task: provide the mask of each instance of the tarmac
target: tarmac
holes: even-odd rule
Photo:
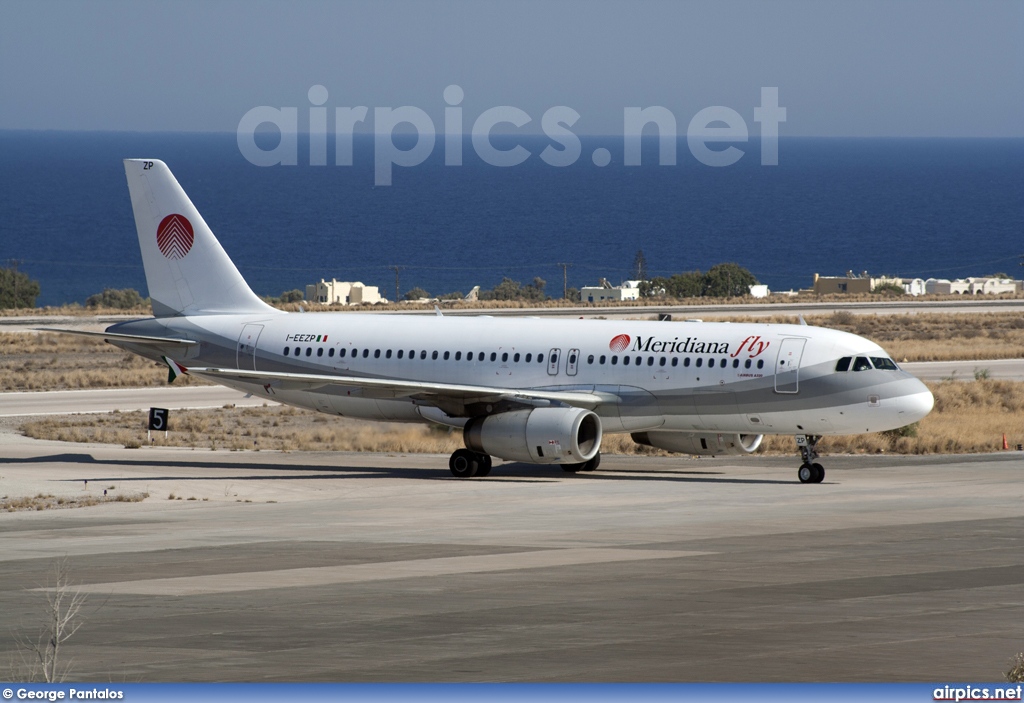
[[[997,681],[1024,644],[1024,457],[1019,452],[953,457],[826,456],[827,477],[820,486],[796,482],[796,457],[714,459],[605,457],[598,473],[569,475],[554,467],[498,463],[489,479],[453,479],[443,456],[219,451],[79,445],[31,440],[9,433],[0,435],[0,497],[44,494],[71,497],[149,493],[146,501],[0,514],[0,662],[17,662],[19,639],[34,639],[45,613],[54,564],[61,559],[86,600],[79,629],[63,648],[73,681]]]

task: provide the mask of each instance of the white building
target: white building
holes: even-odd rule
[[[771,293],[771,292],[766,284],[757,284],[749,286],[750,295],[754,298],[767,298]]]
[[[639,286],[642,281],[626,281],[621,286],[613,287],[607,280],[602,278],[599,286],[593,287],[583,287],[580,292],[581,302],[590,303],[598,303],[604,301],[617,301],[638,300],[640,296]]]
[[[970,278],[951,281],[947,279],[929,279],[924,283],[927,294],[951,294],[968,295],[1014,293],[1019,290],[1018,281],[1011,279],[1007,279],[984,277],[968,277]]]
[[[920,278],[908,279],[903,278],[901,284],[905,293],[912,296],[918,296],[926,294],[926,281]]]
[[[333,279],[329,282],[323,279],[319,283],[307,285],[305,297],[307,301],[325,304],[338,304],[349,305],[382,303],[387,301],[381,297],[377,286],[367,286],[360,282],[343,282]]]

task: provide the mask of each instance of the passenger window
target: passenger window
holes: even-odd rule
[[[762,369],[764,365],[764,363],[763,358],[762,360],[758,360],[757,364],[757,368],[760,369]]]
[[[671,365],[675,368],[678,364],[678,357],[674,357],[673,356]]]
[[[630,361],[630,357],[628,355],[623,357],[623,365],[629,365]]]
[[[744,363],[744,368],[748,369],[751,368],[752,362],[750,359],[746,359]]]
[[[284,356],[288,356],[289,354],[289,347],[285,347],[283,352]]]
[[[732,364],[733,368],[738,368],[739,366],[739,359],[734,359]]]
[[[713,358],[709,358],[708,363],[708,367],[710,368],[714,368],[715,364],[715,359]]]
[[[544,361],[544,355],[545,354],[541,353],[537,355],[537,362],[539,363],[543,363]]]
[[[485,354],[484,352],[480,352],[478,355],[478,361],[483,362],[485,359]]]
[[[689,367],[690,365],[690,359],[691,358],[688,357],[684,358],[683,366],[685,367]]]
[[[886,357],[870,357],[870,360],[876,369],[889,370],[898,370],[897,365],[890,359]]]
[[[321,347],[317,349],[317,355],[318,357],[322,357],[323,355],[323,351],[324,351],[322,347]]]
[[[599,358],[599,364],[604,365],[606,362],[606,357],[605,355],[601,355]]]
[[[842,357],[837,361],[835,369],[836,372],[844,372],[849,371],[852,359],[852,357]]]
[[[654,357],[652,356],[653,357],[648,357],[647,364],[649,366],[653,366],[654,362]]]
[[[611,358],[611,364],[613,365],[617,365],[618,361],[618,359],[617,355],[613,355]]]
[[[701,367],[703,362],[702,358],[698,357],[696,360],[695,365],[698,369]]]
[[[590,355],[589,354],[587,363],[590,365],[592,365],[593,364],[595,359],[594,355]]]
[[[369,354],[369,349],[367,348],[368,349],[364,349],[362,353],[363,358],[368,358]]]
[[[527,353],[525,356],[525,362],[531,362],[532,360],[532,353]]]
[[[438,356],[438,352],[435,350],[434,350],[431,355],[431,359],[433,360],[437,360]]]
[[[306,350],[306,355],[307,357],[311,356],[312,352],[312,348],[307,347]]]
[[[397,358],[399,359],[403,359],[404,357],[404,350],[399,349],[397,353]]]
[[[517,363],[520,361],[520,353],[515,353],[513,359],[514,362]]]
[[[869,370],[872,368],[870,363],[866,357],[856,357],[853,363],[853,371],[857,372],[865,370]]]
[[[392,358],[392,350],[388,349],[385,354],[386,358],[388,359]]]
[[[425,360],[427,356],[427,351],[425,350],[421,350],[420,354],[420,358],[421,360]]]
[[[460,361],[462,357],[462,353],[461,351],[457,351],[455,354],[455,359],[456,361]]]
[[[381,350],[380,349],[376,349],[374,352],[374,357],[375,359],[379,359],[381,354]]]
[[[490,355],[490,361],[492,362],[496,361],[497,357],[497,354],[494,352],[493,351]]]
[[[332,348],[330,348],[328,352],[328,356],[333,358],[335,354],[335,350],[332,346]]]
[[[506,351],[504,354],[503,352],[501,359],[503,363],[508,361],[508,354]]]
[[[449,351],[445,351],[443,354],[443,359],[445,360],[449,360],[450,356],[450,352]]]
[[[663,367],[665,366],[667,361],[667,357],[661,357],[659,361],[659,365]]]

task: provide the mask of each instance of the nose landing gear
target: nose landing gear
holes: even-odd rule
[[[796,441],[803,462],[798,470],[798,478],[801,483],[822,483],[825,473],[823,466],[815,461],[819,456],[816,450],[817,443],[822,437],[815,435],[796,435]]]

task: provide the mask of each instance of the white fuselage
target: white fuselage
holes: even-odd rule
[[[889,359],[877,344],[852,334],[812,326],[733,323],[619,321],[493,317],[342,313],[270,314],[257,315],[204,315],[160,318],[116,325],[109,331],[166,335],[198,340],[188,351],[125,347],[154,358],[166,353],[183,366],[214,366],[269,372],[335,375],[537,390],[582,390],[613,395],[618,401],[594,407],[606,432],[667,431],[778,434],[847,434],[893,429],[919,420],[932,408],[932,396],[920,380],[894,367],[836,371],[837,361],[843,357]],[[288,383],[235,380],[223,383],[280,402],[344,416],[395,421],[431,421],[460,425],[469,417],[494,411],[492,406],[426,403],[416,395],[356,388],[289,389]]]

